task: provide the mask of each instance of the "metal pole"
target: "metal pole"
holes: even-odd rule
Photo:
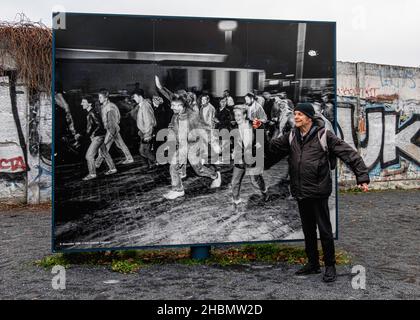
[[[190,248],[190,255],[192,259],[201,260],[207,259],[210,257],[211,247],[212,246],[193,246],[191,247]]]
[[[306,28],[306,23],[299,23],[298,26],[297,47],[296,60],[296,65],[295,80],[299,80],[299,83],[295,85],[294,94],[294,98],[295,102],[300,101],[301,97],[302,84],[305,50]]]

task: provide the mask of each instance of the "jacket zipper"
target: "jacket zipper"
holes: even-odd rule
[[[301,171],[302,155],[303,143],[301,143],[298,141],[296,142],[299,144],[300,150],[300,155],[298,169],[299,189],[298,187],[299,193],[299,195],[297,196],[301,197]],[[296,140],[298,139],[296,138],[295,138]]]

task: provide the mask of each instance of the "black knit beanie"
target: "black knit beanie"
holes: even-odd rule
[[[309,117],[309,118],[313,119],[315,115],[315,111],[311,103],[306,102],[304,103],[298,103],[294,109],[294,111],[299,111],[303,113]]]

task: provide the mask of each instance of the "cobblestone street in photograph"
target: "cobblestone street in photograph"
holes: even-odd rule
[[[99,175],[97,179],[82,182],[83,170],[74,165],[56,169],[60,177],[56,186],[56,204],[55,211],[57,248],[66,249],[97,247],[126,247],[152,245],[168,245],[203,243],[278,240],[302,238],[299,216],[296,202],[290,196],[287,181],[287,162],[285,159],[263,174],[269,189],[270,199],[265,203],[262,196],[252,185],[249,177],[245,176],[241,192],[243,203],[238,206],[233,205],[230,187],[232,172],[232,166],[219,166],[222,173],[222,186],[216,190],[209,189],[211,180],[196,176],[192,170],[187,171],[188,177],[184,179],[185,197],[170,201],[161,196],[170,189],[170,179],[168,166],[162,166],[157,169],[150,171],[138,161],[131,165],[119,166],[119,173],[109,176]],[[335,199],[330,197],[331,211],[335,214]]]

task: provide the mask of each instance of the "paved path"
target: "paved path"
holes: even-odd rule
[[[337,282],[330,284],[323,284],[320,275],[301,277],[294,276],[294,272],[299,266],[283,264],[252,264],[232,267],[190,266],[174,264],[149,266],[140,270],[137,274],[126,275],[115,273],[104,267],[73,266],[67,269],[67,289],[62,291],[53,290],[51,286],[52,274],[47,270],[33,266],[32,262],[50,253],[50,213],[20,209],[0,213],[0,299],[183,299],[420,299],[420,268],[419,245],[420,191],[385,191],[365,194],[346,194],[340,196],[339,236],[338,247],[347,251],[353,256],[353,264],[360,264],[366,268],[366,290],[354,290],[351,285],[351,266],[338,267],[339,276]],[[113,284],[105,284],[106,280],[119,280]]]

